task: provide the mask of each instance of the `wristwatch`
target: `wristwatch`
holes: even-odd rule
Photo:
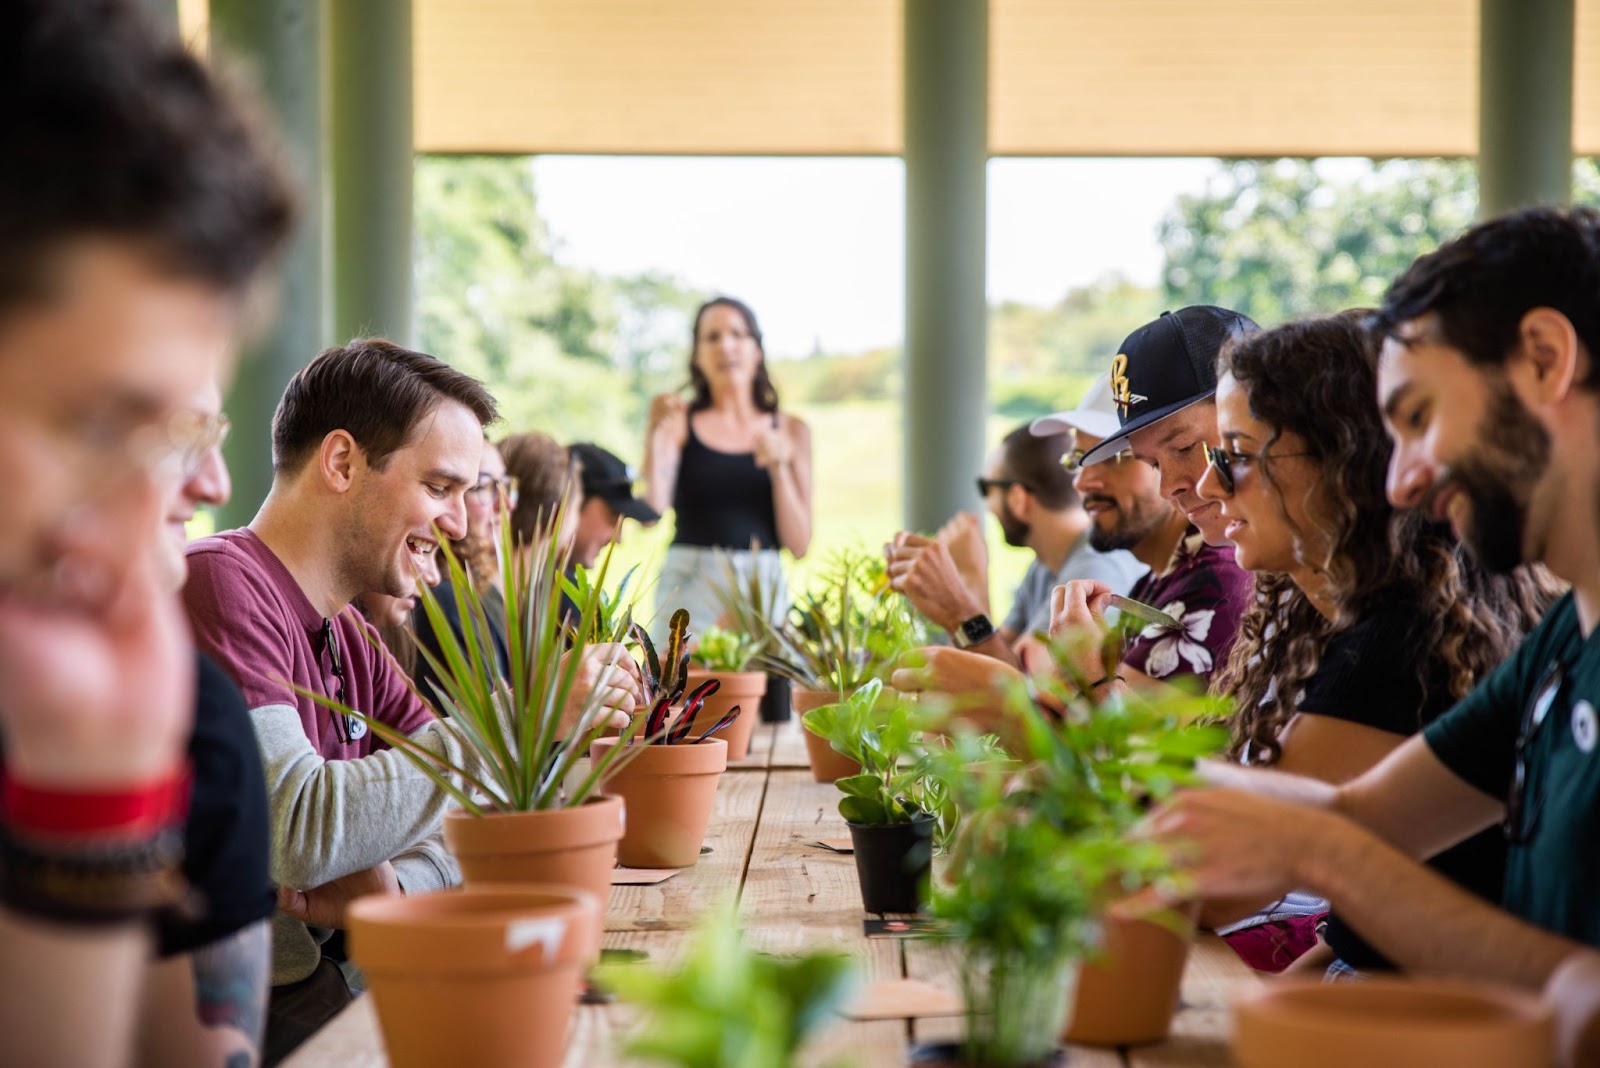
[[[995,627],[986,615],[978,614],[963,621],[951,632],[956,648],[965,649],[986,641],[996,633]]]

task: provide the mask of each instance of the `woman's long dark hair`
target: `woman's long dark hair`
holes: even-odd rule
[[[1326,578],[1339,607],[1335,620],[1324,618],[1286,574],[1257,573],[1253,603],[1243,619],[1228,663],[1212,688],[1235,699],[1231,754],[1259,764],[1274,764],[1282,753],[1278,736],[1294,713],[1305,683],[1316,671],[1329,636],[1353,624],[1382,599],[1402,600],[1415,613],[1418,647],[1429,652],[1414,664],[1426,700],[1429,686],[1446,685],[1450,699],[1460,699],[1485,673],[1506,659],[1558,593],[1558,584],[1541,568],[1521,568],[1509,575],[1491,575],[1460,546],[1449,526],[1415,510],[1395,510],[1385,495],[1391,447],[1376,404],[1376,347],[1368,331],[1366,312],[1355,311],[1293,323],[1235,340],[1220,355],[1219,372],[1231,373],[1247,395],[1252,414],[1272,429],[1263,454],[1285,433],[1297,434],[1319,474],[1305,496],[1305,515],[1321,529],[1316,542],[1328,546],[1323,559],[1306,559],[1307,531],[1297,531],[1297,555]],[[1277,490],[1282,508],[1282,487],[1273,482],[1269,464],[1262,463],[1252,472]]]
[[[753,311],[742,301],[726,296],[719,296],[701,305],[694,317],[689,358],[689,369],[694,395],[689,405],[691,412],[710,408],[711,398],[709,383],[703,372],[696,366],[695,355],[698,345],[700,325],[705,314],[714,307],[720,306],[732,309],[742,317],[749,333],[761,354],[756,376],[752,384],[752,398],[757,409],[765,413],[775,413],[779,406],[778,394],[769,376],[761,331]]]

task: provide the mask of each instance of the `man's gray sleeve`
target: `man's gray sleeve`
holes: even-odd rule
[[[357,759],[327,761],[314,751],[293,706],[271,704],[250,710],[266,777],[271,837],[271,874],[276,883],[305,890],[399,856],[434,835],[453,800],[403,754],[391,748]],[[449,720],[433,720],[412,735],[412,741],[452,764],[475,770],[477,763]],[[412,878],[425,883],[419,869],[407,863]]]

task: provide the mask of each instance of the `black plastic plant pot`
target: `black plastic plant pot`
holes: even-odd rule
[[[764,723],[779,723],[788,721],[792,714],[791,682],[788,678],[768,673],[766,690],[760,702],[759,711],[760,721]]]
[[[919,913],[925,901],[931,871],[933,815],[924,814],[910,823],[873,825],[848,822],[865,911],[869,913]]]
[[[927,1068],[979,1068],[965,1058],[964,1045],[960,1042],[913,1044],[908,1051],[907,1064]],[[1043,1060],[1033,1062],[1028,1068],[1061,1068],[1068,1063],[1065,1050],[1059,1049]]]

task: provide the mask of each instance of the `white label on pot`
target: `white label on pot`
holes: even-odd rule
[[[626,834],[626,806],[625,804],[618,807],[619,819],[619,828],[623,834]]]
[[[506,950],[514,954],[534,944],[542,944],[546,960],[553,957],[559,950],[567,930],[567,921],[560,916],[518,921],[510,924],[506,931]]]

